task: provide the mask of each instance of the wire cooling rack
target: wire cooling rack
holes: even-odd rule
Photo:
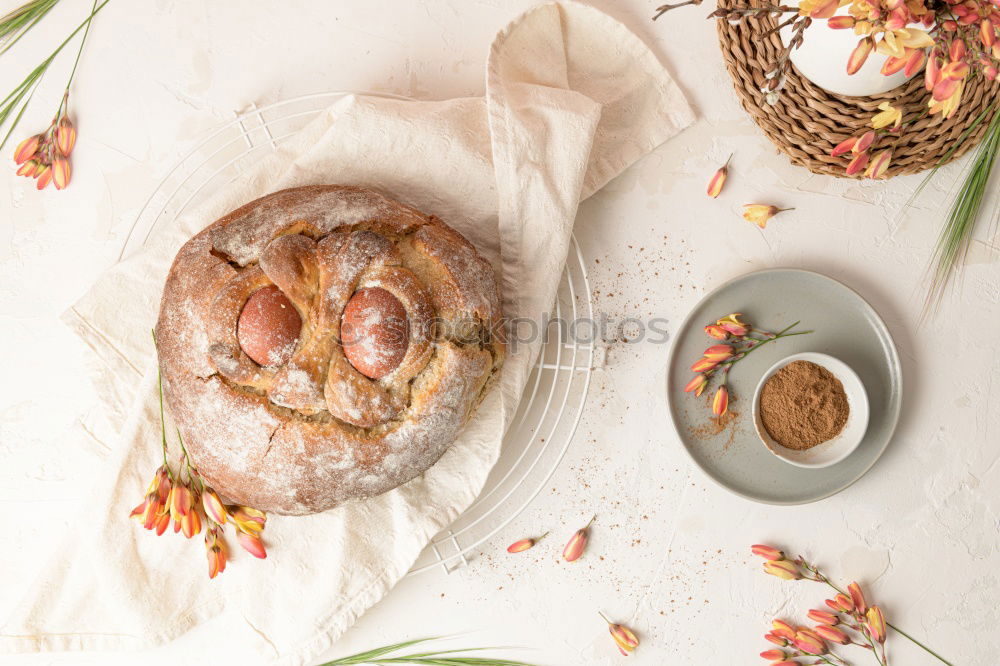
[[[504,438],[501,454],[479,498],[446,529],[434,537],[418,558],[409,574],[440,567],[448,573],[467,564],[474,549],[512,521],[543,489],[567,450],[579,423],[595,363],[601,363],[593,328],[593,310],[589,280],[579,246],[573,237],[550,323],[539,322],[545,334],[542,350],[528,380],[523,396]],[[128,232],[120,254],[121,259],[143,247],[157,225],[167,224],[218,189],[236,180],[246,168],[282,144],[325,109],[350,92],[329,92],[296,97],[259,108],[255,106],[214,130],[177,162],[151,194]],[[379,93],[365,93],[400,99],[406,98]]]

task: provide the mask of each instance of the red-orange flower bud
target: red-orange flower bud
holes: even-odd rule
[[[62,155],[68,157],[71,153],[75,145],[77,137],[77,132],[73,123],[65,116],[63,116],[55,130],[54,136],[57,148]]]
[[[715,416],[721,416],[725,414],[728,409],[729,395],[727,387],[724,385],[719,387],[713,397],[712,406],[712,411]]]
[[[584,527],[576,531],[565,546],[562,555],[564,560],[568,562],[576,561],[583,553],[586,547],[589,535],[589,528],[596,518],[595,514]]]
[[[860,613],[866,613],[868,608],[862,591],[858,583],[853,581],[848,587],[848,593],[852,601],[854,609]]]
[[[22,165],[35,155],[42,139],[41,135],[35,135],[25,139],[19,143],[14,153],[14,160],[17,165]]]
[[[765,558],[767,560],[780,560],[784,559],[784,555],[783,551],[769,545],[758,544],[751,546],[751,552],[755,555]]]
[[[707,194],[712,198],[717,198],[722,190],[728,175],[728,166],[732,157],[732,153],[723,166],[718,169],[710,180],[707,189]]]
[[[537,538],[528,538],[522,539],[511,544],[507,549],[507,553],[519,553],[527,550],[533,547],[536,543],[544,538],[550,532],[546,532]]]

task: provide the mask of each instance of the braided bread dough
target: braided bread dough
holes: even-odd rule
[[[156,332],[165,397],[192,459],[206,480],[231,500],[275,513],[302,514],[326,510],[346,500],[374,496],[406,482],[432,466],[454,440],[494,381],[504,359],[500,298],[492,268],[466,239],[438,219],[359,187],[312,186],[281,191],[254,201],[213,223],[182,246],[167,277]],[[240,345],[241,313],[253,293],[277,287],[282,294],[259,294],[294,306],[302,328],[290,346],[270,352],[274,365],[258,365]],[[367,302],[375,295],[405,311],[405,320],[394,332],[404,337],[390,350],[379,336],[353,343],[341,338],[345,308],[359,292]],[[284,339],[264,329],[255,339]],[[359,369],[344,355],[346,344]],[[282,321],[298,321],[290,312]]]

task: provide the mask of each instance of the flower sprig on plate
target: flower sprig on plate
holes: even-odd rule
[[[749,323],[741,319],[742,313],[732,313],[704,327],[705,334],[721,342],[707,348],[701,357],[690,368],[696,374],[684,388],[685,392],[692,393],[696,396],[701,396],[711,382],[717,378],[722,379],[712,399],[712,413],[719,418],[727,412],[730,399],[728,384],[729,373],[734,365],[763,345],[782,338],[811,333],[812,331],[789,332],[801,322],[797,321],[776,333],[755,328]]]

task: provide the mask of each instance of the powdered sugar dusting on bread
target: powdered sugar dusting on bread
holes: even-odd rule
[[[337,253],[337,270],[324,294],[334,312],[342,311],[369,265],[407,266],[430,293],[423,296],[422,317],[440,314],[481,325],[501,317],[492,269],[462,237],[441,222],[371,191],[348,187],[318,186],[279,192],[251,203],[216,222],[181,248],[167,282],[157,328],[167,400],[192,455],[204,475],[227,497],[268,511],[299,514],[324,510],[344,501],[380,494],[419,475],[439,459],[469,418],[492,374],[499,369],[504,350],[500,343],[452,342],[447,335],[424,345],[414,377],[400,382],[390,377],[382,383],[346,373],[341,375],[295,366],[307,351],[291,343],[268,358],[278,368],[262,368],[249,387],[224,378],[232,370],[214,365],[204,319],[214,294],[245,267],[255,265],[264,249],[278,234],[301,233],[320,241],[317,250]],[[372,427],[355,427],[326,411],[298,412],[282,393],[324,391],[317,381],[325,375],[327,403],[334,397],[350,419],[365,418],[365,409],[391,410]],[[363,358],[377,363],[391,353],[371,337],[358,340]],[[361,311],[360,327],[374,329],[385,323],[378,307]],[[280,363],[291,353],[299,354],[287,365]]]

